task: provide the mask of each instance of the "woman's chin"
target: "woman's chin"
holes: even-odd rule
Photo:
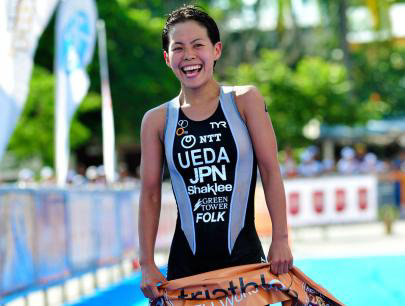
[[[193,80],[187,79],[186,80],[182,80],[182,86],[186,88],[194,89],[199,88],[206,83],[206,81],[202,79],[197,79]]]

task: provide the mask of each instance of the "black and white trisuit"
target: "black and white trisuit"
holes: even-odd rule
[[[178,97],[168,102],[167,108],[164,138],[165,155],[178,208],[178,217],[169,257],[167,280],[189,276],[226,267],[262,262],[265,257],[254,224],[254,198],[257,170],[257,163],[248,130],[236,106],[232,92],[232,87],[221,87],[219,103],[215,112],[207,119],[200,121],[190,120],[181,110]]]

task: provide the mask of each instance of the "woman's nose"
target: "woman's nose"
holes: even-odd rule
[[[195,58],[195,54],[192,48],[185,48],[184,59],[186,60],[190,60]]]

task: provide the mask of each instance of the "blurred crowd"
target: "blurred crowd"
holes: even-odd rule
[[[86,186],[101,187],[107,185],[107,181],[104,166],[100,165],[96,166],[93,165],[83,169],[79,166],[77,170],[69,169],[67,176],[67,185],[74,187],[82,187]],[[19,171],[17,180],[15,183],[20,187],[36,187],[34,186],[51,187],[56,185],[56,179],[54,171],[51,167],[45,166],[37,173],[28,168],[24,168]],[[136,187],[139,182],[139,178],[131,175],[123,163],[119,168],[119,172],[115,172],[115,182],[111,185],[115,187],[130,188]]]
[[[283,177],[309,177],[329,174],[352,175],[356,174],[381,173],[391,171],[405,171],[405,150],[402,150],[394,159],[390,160],[386,159],[380,160],[374,152],[368,152],[364,149],[355,150],[353,147],[347,146],[343,147],[340,151],[339,158],[335,160],[325,158],[321,160],[320,155],[320,149],[316,146],[312,145],[302,151],[299,155],[299,161],[294,157],[294,153],[291,148],[287,148],[284,152],[284,156],[280,164]]]
[[[336,160],[321,158],[321,153],[318,146],[313,145],[297,152],[288,146],[280,155],[280,165],[282,174],[284,178],[301,177],[314,177],[324,175],[349,175],[373,173],[377,174],[392,171],[405,171],[405,150],[402,150],[393,160],[380,160],[375,153],[364,150],[356,150],[352,147],[346,146],[341,149]],[[72,187],[91,186],[98,187],[107,185],[104,165],[92,166],[86,168],[82,166],[74,170],[69,170],[67,177],[67,184]],[[36,172],[27,168],[20,169],[15,184],[21,187],[44,186],[54,186],[56,182],[54,170],[47,166]],[[118,171],[115,175],[115,181],[112,186],[122,188],[132,188],[139,185],[139,166],[135,174],[131,174],[128,170],[126,164],[120,164]]]

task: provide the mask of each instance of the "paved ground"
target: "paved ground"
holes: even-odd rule
[[[298,259],[305,258],[319,258],[369,256],[394,255],[405,255],[405,220],[400,220],[394,224],[392,236],[385,234],[384,225],[379,222],[351,225],[337,225],[325,227],[317,227],[293,229],[290,234],[292,245],[293,256]],[[263,239],[263,245],[266,251],[270,243],[270,239]]]
[[[336,225],[332,225],[325,227],[314,227],[291,229],[290,235],[294,259],[317,258],[351,257],[364,256],[405,255],[405,220],[399,220],[394,224],[392,236],[385,234],[384,225],[378,222],[358,224]],[[159,265],[165,265],[167,262],[167,252],[161,252],[156,256],[156,260]],[[265,254],[271,242],[271,238],[261,237]]]

